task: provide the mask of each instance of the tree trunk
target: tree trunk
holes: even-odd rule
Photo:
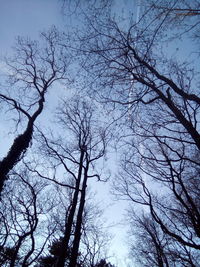
[[[73,197],[72,204],[67,220],[65,227],[65,231],[64,236],[62,243],[61,251],[55,266],[58,267],[64,267],[66,258],[67,258],[68,248],[69,241],[71,233],[73,223],[74,219],[74,215],[76,210],[78,199],[79,190],[81,179],[83,167],[84,152],[82,149],[80,157],[80,162],[78,176],[76,183],[76,188]]]
[[[1,194],[5,182],[8,176],[8,174],[13,168],[20,159],[21,155],[26,151],[29,145],[32,138],[33,130],[33,122],[29,123],[26,129],[23,134],[19,135],[14,141],[12,146],[11,146],[10,150],[7,155],[0,163],[0,194]]]
[[[73,244],[72,251],[70,259],[69,267],[75,267],[77,262],[79,247],[81,236],[81,230],[83,214],[85,202],[86,189],[87,185],[87,174],[89,166],[88,162],[87,165],[84,171],[84,178],[82,187],[80,203],[78,212],[77,219],[76,223],[74,240]]]
[[[9,172],[10,172],[20,159],[21,155],[26,152],[27,149],[32,139],[34,122],[41,113],[43,109],[45,100],[44,95],[47,89],[47,86],[45,86],[38,102],[38,108],[34,113],[31,117],[30,115],[26,130],[22,134],[15,138],[15,139],[12,146],[11,146],[10,150],[7,155],[0,163],[0,196],[1,198],[1,194],[5,182],[8,177]]]

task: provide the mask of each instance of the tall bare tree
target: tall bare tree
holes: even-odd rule
[[[119,194],[128,199],[145,207],[149,210],[149,216],[158,228],[173,241],[174,251],[180,246],[182,251],[185,249],[191,252],[185,257],[180,255],[186,263],[191,256],[194,265],[198,262],[200,243],[199,237],[200,209],[198,197],[199,191],[199,160],[200,138],[199,127],[200,95],[198,89],[199,78],[197,65],[193,62],[183,62],[175,56],[171,57],[166,48],[165,43],[164,29],[169,25],[168,13],[160,17],[149,17],[149,13],[145,9],[138,21],[131,23],[128,29],[123,24],[113,20],[93,20],[88,30],[89,34],[87,39],[81,38],[82,43],[80,48],[84,56],[84,67],[93,81],[92,86],[93,92],[100,100],[108,103],[108,108],[113,108],[118,114],[121,109],[126,115],[123,120],[124,136],[124,149],[121,161],[121,171],[116,182],[116,188]],[[167,35],[174,38],[177,28],[172,31],[168,31]],[[199,21],[199,16],[195,16],[195,20]]]
[[[57,260],[57,266],[64,266],[67,258],[72,267],[76,264],[78,255],[83,223],[83,218],[88,180],[92,178],[101,179],[101,173],[95,168],[96,162],[103,160],[106,152],[106,148],[109,136],[108,128],[105,127],[106,122],[96,113],[96,108],[78,97],[75,98],[70,100],[70,104],[68,106],[69,100],[63,101],[58,113],[58,121],[61,126],[62,124],[62,131],[68,134],[67,143],[64,135],[57,138],[48,138],[42,134],[43,145],[40,149],[40,153],[44,153],[51,160],[54,171],[55,169],[54,176],[51,180],[58,185],[67,187],[71,192],[71,199],[66,210],[65,223],[63,233],[62,243],[59,256]],[[39,171],[42,178],[49,179]],[[61,181],[61,173],[64,175]]]
[[[7,87],[1,90],[0,99],[1,104],[7,107],[4,107],[13,113],[14,113],[15,119],[17,115],[16,123],[17,127],[22,123],[22,133],[15,138],[6,156],[0,161],[0,192],[1,192],[9,173],[21,158],[28,148],[32,139],[34,129],[34,125],[40,114],[42,113],[47,93],[55,82],[60,81],[69,81],[68,69],[69,65],[69,59],[66,58],[66,54],[60,44],[60,37],[58,32],[54,27],[50,31],[41,34],[42,41],[40,47],[38,42],[18,37],[15,49],[15,56],[6,62],[9,68],[9,78]]]

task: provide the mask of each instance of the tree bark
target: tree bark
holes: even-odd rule
[[[2,161],[0,163],[0,196],[1,198],[1,193],[6,180],[8,179],[8,175],[9,173],[14,167],[20,159],[20,158],[24,152],[25,153],[29,146],[30,142],[31,142],[34,129],[34,123],[37,118],[41,113],[43,109],[45,100],[44,95],[47,89],[47,86],[45,86],[38,102],[39,106],[32,116],[29,117],[29,121],[26,129],[22,134],[15,138],[15,139],[6,157],[4,157]]]
[[[2,192],[4,184],[8,177],[9,172],[10,172],[20,159],[21,155],[26,151],[29,145],[32,138],[33,130],[33,123],[29,123],[26,129],[23,134],[20,135],[16,138],[15,139],[12,146],[11,146],[10,150],[7,155],[0,163],[0,193]]]

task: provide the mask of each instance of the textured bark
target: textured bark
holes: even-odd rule
[[[9,172],[10,172],[20,159],[23,153],[25,153],[31,141],[33,132],[33,123],[29,123],[27,127],[23,134],[19,135],[14,141],[12,146],[11,146],[10,150],[7,155],[0,163],[0,192],[2,192],[3,188],[5,182],[8,177]]]
[[[45,86],[42,93],[41,94],[40,100],[38,102],[38,108],[34,113],[33,115],[29,117],[29,122],[28,122],[26,130],[20,135],[16,137],[7,155],[0,163],[0,196],[2,191],[6,180],[8,179],[8,175],[9,173],[20,160],[22,155],[26,152],[32,139],[33,132],[34,128],[34,123],[37,118],[41,113],[43,109],[45,98],[44,100],[44,95],[47,89],[47,87]]]

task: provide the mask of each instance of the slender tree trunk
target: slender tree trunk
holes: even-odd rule
[[[84,178],[82,187],[80,203],[78,212],[77,219],[76,223],[74,240],[72,249],[71,256],[70,260],[69,267],[76,267],[77,260],[78,256],[79,247],[81,236],[81,230],[83,214],[84,209],[86,192],[87,182],[87,175],[89,166],[88,162],[87,165],[85,169],[84,170]]]
[[[78,199],[79,190],[81,179],[83,167],[83,163],[84,157],[85,152],[82,149],[80,157],[80,162],[78,176],[76,182],[76,188],[73,197],[72,201],[72,205],[70,209],[69,213],[65,227],[65,231],[64,236],[62,243],[61,251],[55,266],[58,267],[64,267],[66,258],[67,258],[68,249],[69,241],[71,234],[72,227],[74,219],[74,215],[76,210]]]
[[[33,253],[35,248],[35,242],[34,237],[32,232],[31,237],[32,245],[30,250],[24,258],[23,262],[21,267],[27,267],[28,265],[28,263],[27,262],[30,257]]]

